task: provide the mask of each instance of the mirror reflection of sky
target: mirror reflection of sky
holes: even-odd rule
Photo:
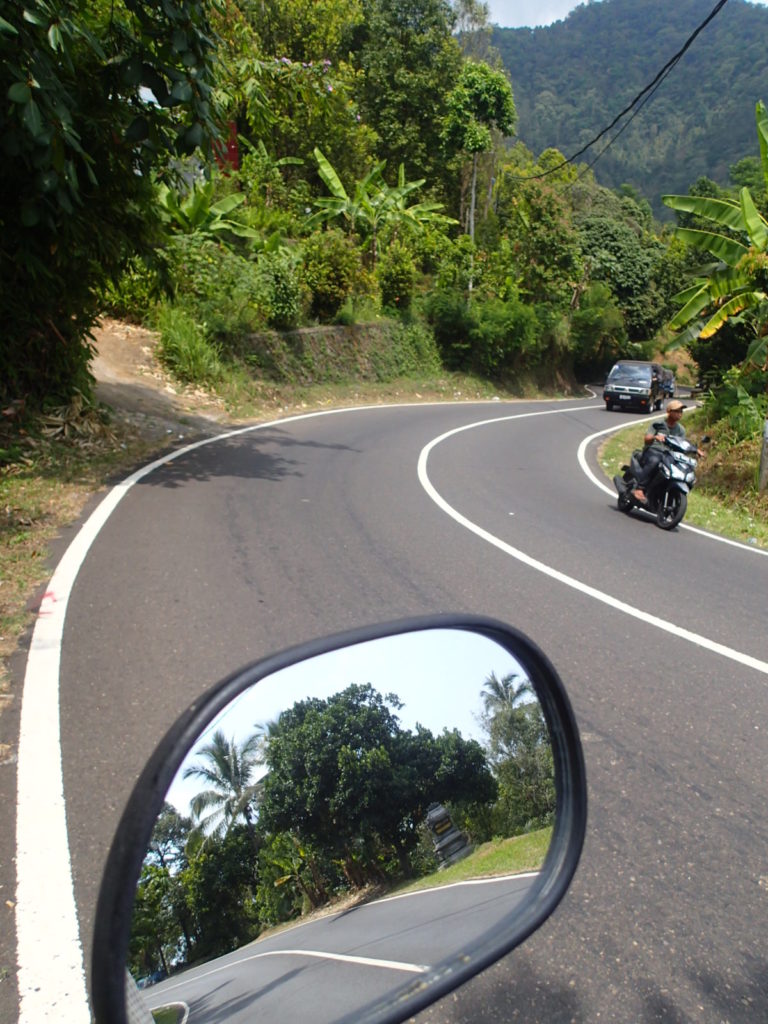
[[[437,735],[445,729],[458,729],[465,738],[484,739],[479,719],[483,709],[482,690],[492,672],[499,679],[514,674],[520,682],[526,676],[519,662],[492,640],[464,630],[434,629],[373,640],[324,654],[273,673],[239,695],[209,724],[180,769],[166,797],[181,813],[188,814],[189,800],[202,788],[200,779],[181,779],[184,768],[197,760],[194,751],[210,741],[215,731],[220,729],[228,740],[241,742],[261,725],[277,719],[282,711],[311,696],[324,699],[347,688],[350,684],[369,684],[382,694],[394,693],[404,705],[396,714],[402,727],[413,731],[418,723]]]

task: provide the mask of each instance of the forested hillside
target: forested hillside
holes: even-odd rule
[[[90,329],[104,311],[158,328],[163,359],[178,378],[238,392],[285,380],[319,383],[324,365],[343,376],[342,356],[320,361],[306,349],[302,329],[355,327],[358,338],[376,326],[377,355],[363,362],[377,380],[417,373],[467,373],[520,393],[528,387],[566,388],[601,375],[617,357],[649,358],[671,341],[670,323],[708,382],[727,381],[723,409],[735,409],[740,437],[758,433],[764,417],[768,302],[764,271],[768,241],[768,117],[764,103],[768,10],[735,0],[725,5],[648,104],[594,168],[587,159],[565,160],[611,121],[655,76],[713,10],[712,0],[608,0],[579,8],[549,30],[492,32],[484,4],[464,0],[162,0],[61,0],[66,19],[45,0],[23,0],[0,19],[0,135],[7,158],[0,166],[0,303],[5,321],[0,353],[0,412],[13,423],[55,405],[92,399]],[[675,209],[680,230],[653,221],[650,199],[657,213]],[[725,266],[699,276],[713,255]],[[684,196],[661,207],[660,196],[674,191]],[[503,53],[509,74],[499,68],[494,39]]]
[[[580,6],[563,21],[538,29],[494,29],[492,39],[513,82],[520,139],[535,153],[552,146],[569,156],[589,141],[654,78],[714,7],[713,0],[605,0]],[[702,33],[638,115],[594,166],[599,183],[614,188],[629,182],[646,196],[658,217],[666,215],[659,196],[672,192],[686,192],[691,183],[704,175],[723,185],[729,184],[729,167],[754,151],[754,103],[768,89],[768,8],[740,0],[730,0]],[[605,139],[583,158],[591,162],[605,143]]]

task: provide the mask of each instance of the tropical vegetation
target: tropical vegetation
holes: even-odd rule
[[[103,311],[159,329],[162,356],[177,377],[231,394],[296,377],[308,385],[326,380],[328,361],[301,331],[333,328],[320,347],[355,354],[347,372],[385,381],[420,373],[471,373],[512,394],[534,387],[565,391],[601,375],[618,356],[648,357],[664,350],[677,300],[696,271],[697,226],[681,219],[677,232],[654,221],[651,202],[629,174],[618,187],[606,188],[588,163],[569,163],[554,125],[540,152],[524,144],[528,81],[542,74],[538,58],[510,63],[483,5],[470,0],[351,0],[318,8],[298,0],[150,4],[145,0],[87,4],[82,0],[14,0],[0,21],[1,85],[5,94],[0,259],[6,339],[0,353],[0,396],[6,433],[32,427],[38,413],[76,401],[87,411],[92,402],[90,329]],[[758,161],[743,145],[721,185],[706,177],[689,182],[690,204],[675,206],[679,218],[701,219],[705,197],[729,210],[741,203],[742,221],[726,223],[731,250],[746,254],[740,270],[758,281],[765,252],[760,226],[767,199]],[[747,346],[757,377],[741,392],[727,373],[744,362],[746,320],[729,316],[716,336],[684,337],[703,381],[717,385],[718,409],[739,408],[740,422],[758,430],[760,347]],[[529,33],[526,42],[579,39],[586,21],[631,19],[624,0],[580,8],[546,34]],[[688,0],[669,12],[668,45],[699,10]],[[6,462],[17,449],[12,438],[1,444]],[[600,101],[615,103],[615,81]],[[710,287],[724,287],[720,271]]]
[[[428,881],[438,867],[437,838],[428,828],[427,811],[441,803],[471,844],[483,847],[476,869],[492,873],[510,865],[510,837],[533,836],[524,867],[539,866],[556,810],[554,767],[548,731],[528,680],[490,675],[482,691],[484,742],[464,738],[456,728],[436,735],[422,726],[404,730],[396,713],[402,706],[395,694],[382,695],[370,685],[351,684],[331,697],[301,700],[239,741],[218,731],[197,749],[183,773],[184,779],[199,779],[205,788],[190,798],[188,813],[166,802],[157,820],[137,888],[130,951],[130,968],[137,977],[222,955],[270,928],[350,895]],[[539,861],[529,861],[535,848]]]
[[[130,0],[8,0],[0,16],[0,78],[3,161],[0,169],[0,298],[5,321],[0,349],[0,460],[9,575],[21,581],[38,552],[35,529],[49,517],[36,475],[58,473],[62,486],[95,477],[82,462],[98,458],[93,438],[115,436],[93,393],[91,330],[102,313],[154,327],[160,335],[160,356],[179,381],[208,388],[243,415],[268,414],[264,398],[292,390],[297,403],[312,401],[311,388],[371,394],[374,387],[436,397],[501,395],[564,392],[599,378],[618,356],[680,361],[670,342],[689,356],[682,382],[700,385],[717,455],[702,466],[701,495],[709,480],[726,500],[735,488],[756,516],[766,515],[744,455],[735,474],[719,463],[723,453],[757,451],[764,428],[765,368],[760,299],[765,251],[761,223],[768,211],[761,126],[755,147],[753,112],[765,71],[764,34],[768,11],[742,0],[731,0],[596,164],[594,148],[574,163],[564,159],[610,120],[624,96],[637,91],[710,11],[704,0],[649,1],[615,0],[580,6],[563,22],[538,31],[490,30],[484,5],[473,0],[252,0],[233,3]],[[717,332],[690,331],[677,315],[687,296],[711,297]],[[729,242],[704,258],[695,231],[713,231]],[[22,620],[23,597],[9,612],[5,596],[0,615]],[[664,207],[661,193],[691,198]],[[753,303],[736,313],[730,299]],[[676,224],[655,220],[662,209]]]

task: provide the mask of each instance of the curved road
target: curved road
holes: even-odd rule
[[[684,529],[665,534],[648,521],[623,516],[593,478],[597,433],[636,419],[587,402],[487,403],[351,410],[296,418],[215,440],[158,467],[127,488],[85,555],[65,611],[60,682],[62,759],[69,841],[80,930],[87,949],[101,865],[121,808],[143,763],[176,714],[216,679],[246,661],[312,637],[373,621],[438,611],[468,611],[503,618],[528,633],[547,652],[568,685],[585,742],[591,803],[586,849],[571,891],[552,919],[517,952],[419,1017],[420,1024],[485,1021],[752,1022],[768,1017],[768,955],[764,946],[768,899],[768,828],[764,809],[768,769],[768,559],[757,551]],[[56,592],[42,610],[55,615]]]

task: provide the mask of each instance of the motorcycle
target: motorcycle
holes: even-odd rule
[[[655,516],[657,526],[664,530],[671,530],[681,522],[686,512],[688,495],[695,485],[698,450],[697,445],[683,438],[668,434],[664,441],[665,449],[651,478],[644,487],[646,501],[641,501],[633,494],[642,468],[640,460],[643,453],[640,449],[633,452],[629,464],[622,465],[622,473],[614,476],[613,481],[618,493],[618,510],[628,513],[637,508]],[[704,438],[702,444],[710,439]]]
[[[108,857],[98,901],[93,940],[91,990],[95,1024],[147,1024],[160,1019],[228,1019],[235,1011],[261,1021],[377,1024],[402,1022],[458,987],[525,940],[552,913],[569,887],[580,857],[586,826],[586,776],[580,737],[564,685],[543,652],[526,635],[503,623],[480,616],[436,615],[368,627],[307,643],[251,664],[223,680],[185,711],[157,747],[128,800]],[[472,735],[489,713],[488,693],[504,684],[514,697],[497,710],[505,732],[503,754],[531,776],[518,780],[519,821],[503,845],[518,856],[502,873],[475,860],[462,808],[473,807],[476,821],[494,814],[502,778],[482,743]],[[216,828],[203,817],[191,832],[183,823],[198,804],[189,779],[208,776],[213,751],[231,742],[255,770]],[[279,930],[260,927],[250,891],[261,876],[270,906],[286,910]],[[379,877],[386,868],[394,885],[418,877],[419,885],[364,898],[360,883],[367,867]],[[333,887],[359,897],[301,919],[307,896]],[[204,914],[184,903],[208,879],[213,887],[202,901]],[[270,850],[279,853],[280,870],[269,868]],[[462,862],[469,866],[458,880],[452,873]],[[450,834],[452,857],[441,856]]]

